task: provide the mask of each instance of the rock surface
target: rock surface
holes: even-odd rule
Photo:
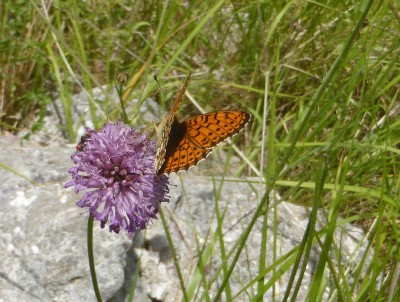
[[[75,145],[42,146],[34,142],[22,141],[13,136],[1,136],[0,141],[0,161],[8,167],[1,172],[0,233],[0,297],[5,301],[95,301],[88,264],[86,242],[87,211],[74,205],[78,198],[73,191],[63,189],[63,185],[69,178],[67,170],[72,164],[69,157],[75,150]],[[223,183],[198,176],[202,168],[202,162],[198,168],[170,177],[170,203],[162,205],[185,280],[190,280],[198,261],[198,250],[204,243],[213,244],[212,258],[208,269],[211,277],[220,263],[218,241],[213,243],[217,229],[215,192],[221,190],[218,196],[219,211],[224,214],[222,230],[227,251],[232,247],[247,225],[257,203],[256,193],[248,183],[227,181]],[[139,233],[133,241],[124,233],[117,235],[99,227],[95,221],[95,258],[99,284],[104,300],[124,301],[129,292],[136,265],[140,259],[139,277],[135,294],[135,301],[176,301],[182,297],[177,276],[161,220],[154,220],[146,232]],[[288,252],[301,241],[309,216],[305,208],[282,202],[276,207],[278,227],[277,233],[278,257]],[[232,293],[237,293],[241,288],[241,283],[245,283],[256,276],[259,258],[258,253],[261,240],[262,222],[259,218],[250,236],[231,280]],[[352,235],[345,238],[346,245],[343,250],[347,255],[351,254],[362,235],[361,231],[349,225]],[[315,250],[307,269],[303,289],[306,294],[306,285],[318,260],[319,251]],[[267,265],[272,264],[272,236],[268,236],[267,249]],[[285,274],[279,283],[277,298],[285,290],[287,279]],[[273,232],[274,209],[269,214],[269,233]],[[237,299],[247,299],[244,294]],[[266,294],[265,299],[271,298],[270,294]],[[212,286],[210,293],[216,290]]]

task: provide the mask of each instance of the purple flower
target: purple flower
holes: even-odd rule
[[[65,189],[74,185],[76,193],[88,189],[77,205],[81,207],[89,207],[90,214],[96,219],[100,220],[102,229],[108,220],[110,220],[109,230],[119,234],[120,228],[127,230],[132,237],[137,229],[143,230],[150,219],[155,218],[158,211],[160,202],[169,201],[165,195],[168,191],[168,177],[164,175],[156,176],[153,167],[156,150],[156,143],[150,140],[147,135],[126,127],[121,123],[114,124],[108,123],[98,131],[87,129],[86,135],[81,139],[76,152],[71,157],[75,165],[69,171],[73,179],[64,185]]]

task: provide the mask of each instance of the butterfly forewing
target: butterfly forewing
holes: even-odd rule
[[[179,106],[182,100],[185,93],[187,87],[191,79],[191,72],[186,79],[184,84],[181,89],[175,101],[171,110],[171,113],[176,113],[179,108]]]
[[[157,126],[156,130],[158,141],[158,146],[157,150],[154,164],[154,168],[156,172],[159,171],[165,159],[166,152],[172,125],[175,118],[175,114],[168,114],[164,120]]]

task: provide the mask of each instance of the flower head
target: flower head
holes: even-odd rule
[[[108,123],[98,131],[87,129],[86,135],[82,138],[76,153],[71,156],[75,166],[68,170],[73,179],[65,184],[65,188],[75,186],[76,193],[84,190],[88,190],[76,204],[81,207],[89,207],[90,214],[96,219],[100,220],[102,229],[109,219],[109,230],[119,234],[121,228],[128,231],[131,236],[138,230],[145,229],[146,223],[152,218],[156,218],[160,202],[168,201],[165,195],[168,191],[168,179],[166,175],[155,176],[153,166],[156,149],[156,143],[148,139],[147,134],[142,134],[130,128],[126,128],[122,123]]]

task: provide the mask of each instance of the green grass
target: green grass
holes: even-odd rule
[[[231,273],[244,250],[246,238],[252,231],[255,220],[261,215],[266,227],[266,214],[270,209],[269,192],[279,192],[283,200],[311,207],[310,223],[302,243],[286,257],[276,258],[272,267],[267,267],[264,261],[266,251],[262,248],[257,275],[251,280],[241,280],[250,300],[261,301],[263,293],[274,286],[282,272],[292,272],[292,287],[283,296],[294,302],[304,269],[302,260],[308,259],[311,246],[319,246],[323,250],[312,279],[308,296],[309,301],[320,300],[324,287],[328,286],[326,276],[331,272],[331,301],[396,301],[400,298],[399,281],[399,235],[400,101],[400,5],[395,1],[287,1],[127,1],[53,1],[45,14],[42,2],[32,0],[4,1],[0,5],[1,22],[0,26],[0,130],[17,133],[22,129],[40,131],[45,113],[55,94],[62,99],[65,123],[59,126],[66,132],[66,140],[77,141],[77,130],[72,120],[72,94],[85,89],[91,95],[90,114],[97,128],[105,122],[103,115],[117,119],[122,117],[121,105],[113,99],[97,105],[91,90],[102,85],[114,87],[116,77],[123,70],[130,74],[122,100],[125,104],[137,97],[142,104],[158,90],[152,75],[157,73],[168,96],[173,99],[190,70],[194,75],[188,90],[207,111],[231,108],[247,110],[255,116],[252,124],[237,142],[259,174],[244,164],[237,176],[263,176],[267,191],[260,199],[259,207],[233,250],[225,250],[221,226],[224,222],[224,212],[222,208],[214,214],[219,228],[210,231],[212,235],[208,245],[199,245],[199,261],[190,281],[181,284],[187,301],[216,301],[221,296],[229,300],[239,299],[230,287]],[[343,223],[338,216],[361,227],[368,233],[369,251],[373,256],[373,262],[361,271],[362,264],[350,274],[331,259],[340,255],[340,247],[333,237],[333,231]],[[211,278],[205,275],[205,268],[212,259],[212,249],[219,246],[222,263]],[[325,212],[328,225],[318,233],[314,228],[316,209]],[[143,126],[137,109],[126,113],[132,126]],[[187,101],[181,108],[181,116],[189,116],[198,110]],[[208,288],[215,283],[220,287],[217,296],[212,295]],[[171,104],[160,98],[160,106],[166,111]],[[262,243],[274,234],[263,233]],[[219,190],[215,187],[215,201],[218,206]],[[265,279],[266,272],[273,272],[272,277]]]

